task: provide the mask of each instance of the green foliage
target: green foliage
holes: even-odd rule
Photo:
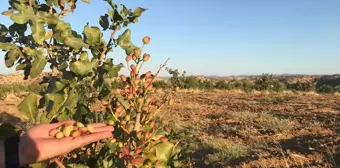
[[[290,87],[288,84],[289,88],[289,89],[293,89],[297,91],[309,92],[310,91],[315,90],[315,87],[313,83],[311,82],[305,82],[297,81],[296,83],[291,85]]]
[[[72,29],[71,24],[62,20],[68,13],[76,11],[77,0],[49,0],[43,1],[11,0],[9,10],[2,13],[14,22],[8,28],[0,23],[0,49],[6,51],[5,60],[5,65],[10,68],[16,65],[16,71],[24,71],[25,79],[38,77],[49,64],[53,74],[44,76],[40,86],[46,88],[42,90],[35,87],[26,88],[33,91],[17,106],[21,116],[35,124],[73,119],[84,123],[103,122],[113,123],[115,129],[114,136],[107,140],[91,144],[87,148],[86,153],[76,159],[64,159],[62,163],[68,167],[140,167],[144,165],[152,167],[156,165],[160,167],[181,167],[176,166],[181,147],[168,140],[169,132],[159,121],[155,122],[153,118],[165,102],[170,101],[168,93],[162,97],[153,98],[152,85],[158,74],[150,75],[151,73],[140,75],[141,64],[147,61],[140,58],[142,49],[148,42],[143,41],[143,47],[136,47],[131,40],[131,30],[126,28],[130,24],[137,23],[139,18],[146,9],[138,7],[133,10],[120,4],[120,8],[110,0],[105,0],[110,7],[104,15],[100,17],[99,23],[103,30],[110,30],[112,34],[107,41],[104,39],[102,29],[86,23],[82,32],[77,32]],[[108,83],[108,78],[118,77],[118,72],[123,68],[123,64],[114,64],[113,59],[106,56],[118,46],[125,50],[126,54],[134,57],[135,69],[129,68],[130,76],[118,82]],[[34,167],[53,167],[53,164],[47,165],[35,164]],[[120,88],[120,95],[110,89],[115,87]],[[93,109],[93,105],[98,105],[97,102],[101,102],[100,107]],[[116,35],[124,27],[123,34]],[[82,152],[77,149],[70,154]],[[82,0],[82,1],[90,4],[90,0]],[[191,78],[185,79],[190,83]]]
[[[210,166],[224,166],[229,164],[233,161],[249,155],[250,151],[246,144],[245,144],[241,142],[235,142],[229,139],[216,138],[210,137],[205,137],[205,136],[201,138],[201,145],[200,145],[198,150],[207,151],[208,153],[205,157],[205,164],[209,165]]]
[[[250,92],[250,91],[254,90],[254,83],[251,82],[245,79],[241,79],[243,80],[236,80],[230,81],[226,87],[226,89],[231,90],[235,89],[242,90],[246,92]]]
[[[169,80],[170,80],[171,85],[176,88],[176,87],[183,88],[185,87],[185,76],[186,72],[184,71],[183,70],[182,74],[177,70],[179,69],[172,70],[174,69],[168,68],[166,68],[166,69],[171,76]]]
[[[120,80],[116,79],[115,78],[112,82],[111,80],[110,87],[110,88],[115,89],[123,89],[124,88],[123,84]]]
[[[163,89],[167,88],[171,88],[172,87],[171,83],[170,83],[166,80],[158,80],[154,82],[153,85],[154,88],[163,88]]]
[[[329,85],[322,85],[318,88],[318,92],[323,93],[330,94],[336,92],[336,90],[333,86]]]
[[[255,87],[257,90],[264,91],[272,91],[279,92],[285,90],[285,88],[286,88],[284,84],[280,82],[271,75],[267,74],[263,74],[261,78],[257,79],[255,82]]]
[[[32,121],[35,122],[38,114],[37,98],[38,98],[36,94],[32,93],[31,93],[27,96],[26,96],[24,100],[18,105],[18,109],[21,113],[21,115],[27,119]]]
[[[338,92],[340,91],[339,86],[340,88],[340,76],[338,75],[327,75],[319,78],[316,83],[316,90],[321,93],[325,93],[329,94],[331,93]]]
[[[0,99],[4,99],[8,94],[17,94],[25,92],[32,92],[36,94],[38,94],[46,89],[46,87],[45,86],[34,83],[30,84],[0,84]]]

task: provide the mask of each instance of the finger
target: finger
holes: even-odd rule
[[[110,126],[106,126],[102,127],[96,127],[94,130],[94,132],[113,132],[114,131],[114,127]]]
[[[87,124],[95,128],[98,127],[102,127],[107,125],[103,123],[90,123],[92,124]]]
[[[96,132],[98,133],[89,134],[78,137],[72,140],[72,142],[70,144],[72,149],[73,149],[84,146],[90,143],[98,141],[102,139],[108,138],[112,136],[112,132]]]
[[[76,123],[75,122],[74,120],[68,120],[66,121],[62,121],[57,123],[49,124],[47,125],[52,129],[53,129],[63,125],[72,124],[72,125]]]

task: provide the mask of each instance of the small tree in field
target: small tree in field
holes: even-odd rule
[[[100,28],[85,23],[83,32],[77,32],[72,29],[71,24],[62,20],[70,12],[75,12],[77,0],[46,0],[43,4],[42,0],[9,0],[9,9],[2,13],[14,22],[8,26],[0,24],[0,49],[6,51],[5,60],[6,67],[10,68],[14,66],[17,71],[24,71],[25,79],[38,77],[48,64],[52,73],[46,76],[41,84],[47,86],[46,90],[40,94],[30,93],[18,106],[21,115],[36,124],[47,123],[72,119],[85,123],[104,122],[114,126],[115,130],[111,139],[92,144],[61,157],[62,164],[69,166],[102,167],[183,167],[179,161],[181,154],[181,149],[178,142],[170,142],[169,137],[171,131],[166,122],[157,120],[156,114],[166,101],[170,101],[170,95],[164,95],[154,94],[152,85],[165,63],[160,68],[154,75],[150,72],[141,72],[142,65],[150,59],[150,54],[143,54],[143,49],[150,41],[149,37],[143,37],[141,48],[131,43],[131,31],[125,28],[132,23],[136,23],[146,9],[139,7],[133,10],[127,8],[123,5],[118,6],[110,0],[105,0],[110,7],[107,13],[99,17]],[[119,93],[111,91],[104,78],[117,77],[122,65],[126,65],[130,72],[129,76],[120,75],[124,87]],[[116,46],[120,46],[126,53],[126,63],[122,64],[114,64],[112,58],[107,58],[108,53]],[[90,110],[89,105],[98,100],[105,110],[101,112],[94,112]],[[112,31],[111,35],[107,41],[104,39],[102,31]],[[124,28],[124,32],[117,37],[117,32]],[[39,167],[49,167],[54,165],[51,164]],[[87,3],[91,0],[81,0]]]

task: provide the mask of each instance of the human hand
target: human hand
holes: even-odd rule
[[[89,124],[95,128],[95,133],[83,135],[75,138],[69,137],[65,137],[61,139],[57,139],[54,137],[49,136],[50,130],[54,129],[60,126],[67,124],[72,124],[72,125],[76,122],[72,120],[70,121],[65,121],[57,123],[51,124],[41,124],[34,127],[30,129],[20,138],[19,149],[19,158],[21,166],[54,158],[61,155],[66,154],[77,148],[84,146],[90,143],[98,141],[102,139],[108,138],[112,136],[112,131],[115,129],[111,126],[107,126],[103,123],[99,123]]]

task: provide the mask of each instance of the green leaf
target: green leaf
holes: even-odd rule
[[[11,21],[12,19],[15,23],[20,24],[24,24],[28,22],[30,20],[34,19],[34,17],[35,17],[33,8],[31,6],[27,6],[23,3],[16,3],[14,4],[17,9],[18,9],[19,13],[11,15]]]
[[[0,25],[0,36],[6,36],[9,31],[5,25],[1,24]]]
[[[21,115],[28,120],[35,122],[36,118],[38,114],[37,100],[38,96],[36,94],[32,93],[29,94],[29,95],[25,97],[25,98],[17,107]]]
[[[76,61],[71,63],[69,69],[70,67],[71,72],[72,72],[77,75],[82,76],[86,76],[93,72],[93,68],[97,65],[97,61],[96,60],[92,60],[91,63],[88,59],[88,56],[87,52],[83,52],[80,57],[80,60]]]
[[[87,24],[84,28],[84,32],[83,32],[85,36],[85,42],[91,46],[93,46],[97,44],[100,44],[101,40],[101,39],[103,35],[101,31],[98,27],[89,27]]]
[[[125,18],[130,12],[123,4],[121,4],[121,8],[120,15]]]
[[[46,111],[42,113],[40,117],[40,124],[46,123],[50,123],[52,119],[47,118],[48,113]]]
[[[130,105],[128,100],[123,97],[123,96],[119,94],[120,95],[116,95],[116,97],[120,103],[124,106],[125,109],[129,109]]]
[[[30,76],[31,78],[35,78],[39,76],[41,74],[47,63],[46,57],[42,55],[42,53],[41,53],[39,54],[35,57],[35,58],[32,63],[32,67],[30,72]]]
[[[32,35],[35,42],[39,44],[42,44],[45,39],[45,35],[46,31],[45,33],[44,23],[35,19],[34,21],[30,22],[30,26],[32,31]]]
[[[17,48],[12,48],[14,49],[11,49],[6,53],[5,58],[5,63],[6,67],[10,68],[11,67],[15,64],[14,63],[19,57],[20,56],[22,55],[21,51]]]
[[[70,37],[72,36],[72,32],[70,24],[63,21],[59,21],[61,22],[58,22],[56,26],[53,29],[53,37],[59,42],[64,43],[64,38],[70,36]]]
[[[8,51],[8,50],[13,49],[18,47],[14,44],[8,43],[4,43],[0,42],[0,49]]]
[[[32,58],[38,55],[39,54],[40,54],[42,53],[38,51],[38,50],[30,48],[31,47],[24,47],[26,48],[22,48],[24,49],[22,50],[25,54],[31,58]]]
[[[113,0],[103,0],[105,1],[109,3],[109,4],[112,8],[113,9],[117,8],[116,7],[116,5],[111,1]]]
[[[67,167],[65,168],[90,168],[86,165],[82,164],[69,164],[65,166]]]
[[[72,89],[68,94],[68,96],[61,109],[65,109],[65,108],[70,110],[76,106],[78,101],[78,94],[75,89]]]
[[[109,27],[109,23],[108,16],[106,13],[104,16],[100,16],[99,22],[100,26],[104,29],[102,30],[107,30]]]
[[[10,124],[4,123],[0,125],[0,140],[3,140],[7,138],[8,137],[16,135],[20,135],[21,131],[22,131],[21,129],[14,126]]]
[[[79,120],[83,117],[82,116],[88,115],[87,114],[91,113],[90,109],[85,105],[84,104],[80,104],[77,106],[77,110],[73,117],[75,120]]]
[[[147,9],[139,7],[138,7],[134,10],[133,15],[135,17],[140,17],[142,13],[143,12],[147,10]]]
[[[114,21],[115,23],[118,22],[125,20],[124,19],[120,14],[117,9],[114,9],[114,11],[109,13],[111,17],[113,19],[113,23]]]
[[[41,163],[37,163],[31,164],[27,167],[32,168],[43,168],[48,167],[47,163],[45,162],[39,162]]]
[[[27,31],[27,24],[19,24],[16,23],[12,24],[9,28],[9,32],[11,36],[15,36],[16,34],[16,33],[20,36],[24,36],[25,34],[26,29]]]
[[[59,121],[71,120],[72,118],[72,112],[69,110],[66,109],[61,112],[59,112],[59,116],[57,118],[58,122]]]
[[[103,71],[104,70],[103,74],[104,73],[106,77],[116,77],[118,76],[118,72],[125,66],[122,64],[114,65],[113,63],[113,59],[111,58],[107,58],[109,59],[106,59],[102,66]]]
[[[71,36],[72,37],[65,37],[64,40],[65,45],[66,45],[77,50],[81,49],[83,47],[87,48],[90,46],[86,44],[85,44],[83,40],[82,39]]]
[[[160,143],[156,145],[155,146],[156,152],[156,156],[158,160],[162,162],[166,162],[166,163],[170,160],[172,155],[172,151],[174,146],[172,143],[168,142],[164,142]]]
[[[81,0],[84,2],[90,4],[90,0]]]
[[[151,139],[156,141],[160,139],[160,138],[165,136],[167,133],[168,132],[166,132],[162,129],[158,129],[153,135],[151,138]]]
[[[27,65],[25,64],[18,64],[16,67],[16,71],[23,70],[24,70]]]
[[[125,51],[127,55],[130,55],[135,51],[133,50],[139,48],[137,47],[131,43],[131,31],[130,29],[126,29],[125,32],[118,37],[118,45],[125,50]]]
[[[60,21],[60,23],[59,21],[54,29],[56,31],[64,31],[68,29],[71,30],[71,28],[70,24],[63,21]]]
[[[49,112],[47,116],[47,118],[51,119],[58,115],[59,110],[64,102],[65,98],[63,94],[57,93],[55,94],[45,94],[44,96],[46,100],[47,104],[46,111]]]
[[[59,22],[59,18],[57,14],[53,14],[46,12],[42,11],[38,11],[36,15],[36,20],[37,18],[38,22],[44,22],[46,24],[51,25],[55,25]]]

